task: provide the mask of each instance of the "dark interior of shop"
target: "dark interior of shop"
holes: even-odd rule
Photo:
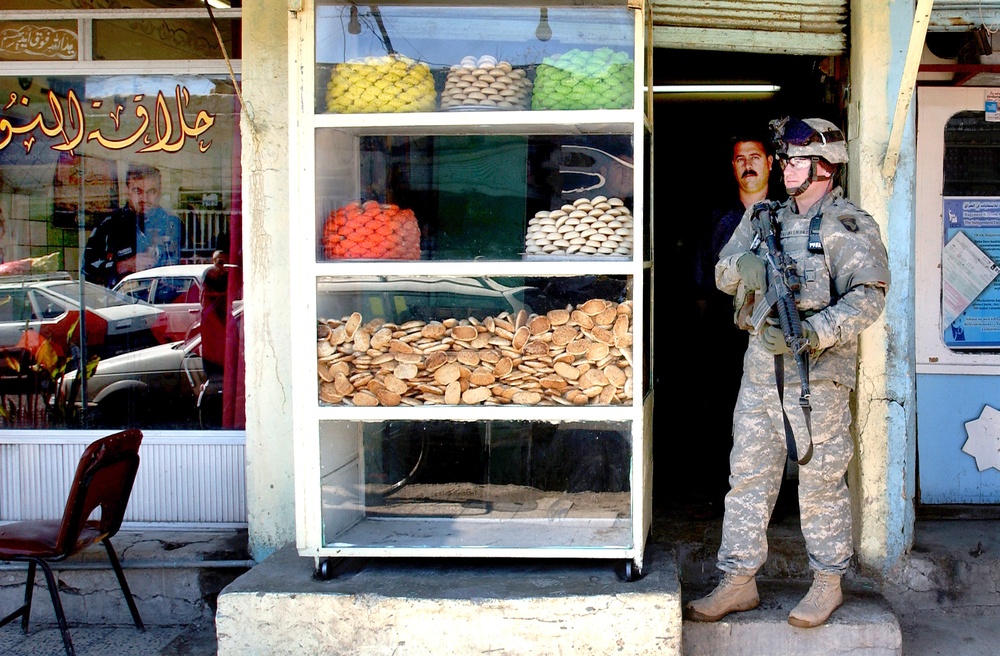
[[[655,86],[726,84],[771,84],[781,88],[773,93],[657,93],[654,98],[653,240],[657,265],[653,304],[656,346],[654,372],[657,382],[654,416],[654,511],[676,513],[696,520],[718,517],[727,485],[732,412],[739,386],[746,335],[731,327],[730,299],[721,293],[709,302],[707,313],[699,309],[693,283],[694,254],[713,207],[736,198],[737,187],[732,170],[732,138],[748,132],[767,132],[767,122],[780,116],[821,117],[844,125],[843,80],[846,63],[842,58],[658,49],[654,57]],[[790,476],[779,498],[779,512],[795,499],[794,481]],[[771,171],[770,188],[775,198],[785,197],[776,165]]]

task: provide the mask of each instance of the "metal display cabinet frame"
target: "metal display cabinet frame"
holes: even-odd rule
[[[289,21],[291,69],[300,73],[291,86],[291,186],[301,192],[289,212],[294,293],[288,304],[296,334],[292,349],[297,545],[300,555],[314,558],[318,575],[330,575],[333,559],[359,557],[429,557],[579,558],[621,561],[627,579],[640,577],[651,523],[653,375],[651,305],[653,278],[650,184],[652,136],[650,3],[621,0],[520,3],[484,2],[384,3],[380,6],[306,0]],[[605,403],[527,403],[399,403],[364,405],[336,396],[333,403],[318,401],[317,351],[308,337],[325,318],[343,318],[357,310],[367,322],[373,307],[385,313],[412,303],[421,285],[430,282],[477,290],[471,295],[507,295],[511,290],[495,281],[513,276],[523,280],[622,281],[631,313],[628,393]],[[496,177],[509,172],[521,190],[514,203],[530,207],[520,164],[533,143],[598,142],[609,135],[630,144],[631,151],[616,160],[631,165],[632,252],[627,257],[526,256],[526,227],[532,214],[506,211],[497,195],[498,216],[480,228],[501,231],[511,227],[520,237],[516,257],[468,248],[464,257],[460,239],[474,240],[477,228],[458,236],[458,255],[402,260],[350,258],[325,261],[325,216],[372,191],[371,170],[390,188],[399,175],[411,181],[408,198],[422,203],[415,177],[441,175],[453,140],[476,139],[474,148],[459,140],[461,157],[484,157]],[[594,52],[612,45],[627,58],[630,101],[617,108],[543,108],[541,98],[516,108],[442,108],[446,60],[459,65],[458,55],[447,52],[453,38],[479,54],[503,49],[490,40],[492,29],[534,76],[534,92],[539,94],[545,53]],[[366,111],[332,111],[325,86],[353,65],[377,67],[409,48],[415,53],[408,67],[425,55],[434,76],[436,104],[397,113],[385,102]],[[442,483],[460,482],[462,444],[432,453],[425,439],[411,439],[407,461],[375,481],[370,448],[380,444],[379,463],[398,434],[416,434],[433,426],[444,427],[486,454],[486,475],[469,473],[477,494],[489,489],[490,498],[448,497],[443,484],[388,509],[381,502],[411,485],[428,461],[455,456]],[[623,445],[625,481],[609,495],[537,490],[532,484],[537,475],[513,479],[497,465],[503,444],[515,444],[514,462],[533,473],[577,457],[579,439]],[[564,450],[542,449],[540,438],[554,434],[567,438]],[[351,95],[396,81],[374,82],[370,75],[349,88]],[[403,154],[385,165],[394,150],[381,144],[404,143]],[[433,150],[434,165],[417,171],[422,157]],[[618,29],[626,36],[617,43],[605,43]],[[605,497],[620,500],[620,509],[608,508]],[[574,514],[591,500],[600,508]],[[363,40],[376,50],[366,52],[352,38]],[[604,92],[599,83],[582,94],[586,95]],[[430,295],[428,303],[443,303],[441,293]],[[529,19],[531,32],[519,37]]]

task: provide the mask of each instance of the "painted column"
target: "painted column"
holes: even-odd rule
[[[883,178],[882,167],[897,101],[914,15],[913,2],[874,0],[851,0],[851,40],[848,112],[850,165],[847,195],[875,217],[888,248],[892,283],[882,319],[861,335],[858,384],[854,400],[857,452],[849,476],[855,515],[855,544],[862,569],[885,574],[911,546],[913,537],[915,476],[915,399],[913,349],[913,269],[915,165],[914,106],[906,115],[906,127],[894,177]]]
[[[290,399],[291,372],[288,363],[291,329],[286,306],[290,293],[289,254],[289,66],[287,41],[289,12],[286,2],[267,0],[244,0],[242,21],[244,52],[242,63],[243,97],[247,105],[241,121],[242,145],[244,229],[246,365],[247,420],[246,431],[247,500],[250,552],[258,562],[295,538],[292,414]]]

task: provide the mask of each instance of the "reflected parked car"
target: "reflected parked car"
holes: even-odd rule
[[[158,345],[100,361],[86,382],[87,412],[87,426],[98,428],[140,427],[145,428],[178,429],[218,428],[221,424],[222,373],[208,375],[202,362],[200,325],[195,325],[185,340]],[[83,393],[77,380],[77,372],[70,372],[62,380],[57,396],[49,401],[64,407],[72,401],[80,415]],[[242,302],[232,310],[238,325],[242,318]]]
[[[398,324],[413,320],[438,321],[448,318],[479,318],[504,312],[514,314],[523,309],[531,310],[525,305],[525,295],[536,288],[519,284],[524,279],[513,279],[486,277],[438,277],[357,276],[353,277],[320,278],[317,283],[317,310],[320,318],[339,319],[357,311],[367,320],[378,318]]]
[[[89,356],[108,357],[157,344],[153,328],[162,314],[161,310],[128,296],[89,282],[72,279],[67,272],[18,276],[0,276],[0,348],[8,352],[25,347],[31,333],[47,338],[64,356],[69,353],[70,342],[78,340],[81,298],[86,309],[84,327]]]
[[[154,328],[154,333],[161,344],[185,339],[191,327],[200,321],[201,306],[200,301],[206,273],[213,266],[209,264],[183,264],[157,267],[130,274],[122,279],[114,288],[117,291],[154,306],[162,310],[165,314]]]

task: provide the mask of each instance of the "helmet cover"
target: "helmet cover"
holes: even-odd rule
[[[819,157],[831,164],[843,164],[848,162],[848,156],[844,134],[835,124],[824,119],[812,118],[802,120],[786,117],[771,121],[770,126],[772,131],[775,150],[780,158],[801,157]]]

